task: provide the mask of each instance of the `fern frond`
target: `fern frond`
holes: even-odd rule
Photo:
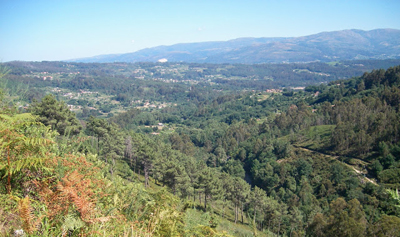
[[[394,190],[388,189],[386,190],[389,195],[390,193],[390,196],[398,203],[395,206],[399,208],[400,208],[400,194],[398,189]]]
[[[18,205],[19,215],[23,222],[23,228],[26,233],[31,234],[36,230],[36,226],[34,224],[34,215],[32,214],[32,210],[33,210],[30,204],[30,200],[28,196],[27,196],[24,198],[19,200]]]
[[[11,116],[4,114],[0,114],[0,121],[9,125],[12,125],[12,127],[18,129],[18,128],[27,127],[34,125],[44,125],[36,121],[37,117],[29,113],[22,113],[24,114],[19,114],[12,116]]]
[[[31,146],[40,146],[54,144],[54,142],[48,139],[39,137],[26,137],[24,140],[25,144]]]
[[[83,227],[86,224],[81,220],[77,217],[77,216],[70,213],[69,214],[65,216],[64,221],[62,228],[63,229],[63,233],[67,232],[68,230],[72,230],[72,231]]]
[[[27,168],[32,169],[36,169],[41,168],[48,171],[51,169],[44,167],[44,163],[50,158],[42,158],[28,157],[26,158],[14,161],[10,168],[9,166],[9,174],[12,175],[19,172],[24,169]]]
[[[57,188],[61,195],[68,198],[75,206],[77,210],[80,214],[82,220],[88,223],[93,222],[92,217],[94,210],[94,204],[89,200],[93,194],[90,188],[90,180],[84,180],[82,174],[79,174],[76,169],[61,180],[63,180],[64,186],[60,181],[57,185]]]
[[[22,142],[24,141],[24,137],[18,134],[9,134],[9,137],[12,137],[12,140],[6,139],[8,140],[3,140],[1,144],[1,148],[13,148],[18,145]]]

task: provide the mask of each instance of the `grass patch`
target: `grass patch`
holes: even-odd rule
[[[339,61],[333,61],[331,62],[330,62],[325,63],[331,66],[335,66],[343,64]]]
[[[242,236],[240,237],[254,236],[254,233],[249,226],[245,226],[241,224],[235,224],[231,222],[221,218],[219,221],[219,226],[218,224],[217,230],[221,231],[225,231],[229,234],[233,236]]]
[[[313,126],[307,129],[281,137],[281,140],[290,142],[295,145],[303,147],[314,150],[321,150],[321,149],[325,150],[330,147],[331,139],[331,135],[336,125],[319,125],[317,126]]]
[[[302,139],[301,139],[295,144],[297,145],[311,149],[315,150],[319,150],[323,148],[329,147],[331,142],[331,135],[335,127],[335,125],[321,125],[317,126],[313,126],[300,132]]]
[[[258,95],[257,97],[257,101],[263,101],[267,99],[272,95],[270,94],[261,94],[263,95]]]

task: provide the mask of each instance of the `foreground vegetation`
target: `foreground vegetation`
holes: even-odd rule
[[[32,102],[26,108],[13,106],[18,98],[11,96],[15,89],[9,81],[4,83],[0,121],[1,146],[0,233],[7,236],[21,231],[30,236],[86,235],[97,236],[299,236],[400,236],[400,203],[397,191],[400,187],[400,113],[400,66],[376,70],[358,77],[309,86],[303,90],[261,91],[256,89],[233,92],[236,87],[230,87],[221,92],[212,87],[186,87],[184,82],[167,90],[179,90],[181,85],[184,93],[166,93],[161,102],[172,104],[158,109],[132,108],[114,115],[102,116],[81,116],[84,120],[78,121],[65,102],[50,94]],[[164,86],[168,83],[142,80],[139,89]],[[66,80],[66,85],[73,85],[75,80]],[[111,88],[121,82],[114,82],[107,87]],[[128,101],[138,94],[130,94]]]

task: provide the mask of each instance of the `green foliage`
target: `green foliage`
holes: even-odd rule
[[[118,176],[114,176],[112,181],[102,174],[112,165],[107,165],[100,161],[93,155],[84,156],[66,155],[62,158],[55,155],[56,147],[51,139],[55,134],[50,132],[48,127],[36,122],[34,117],[28,114],[12,116],[1,115],[2,154],[11,159],[1,161],[3,175],[1,182],[6,184],[9,173],[13,175],[12,195],[5,194],[5,190],[0,190],[0,211],[6,211],[7,224],[2,226],[1,233],[11,234],[14,229],[22,228],[28,234],[44,236],[65,235],[76,236],[95,232],[99,235],[116,236],[126,235],[132,231],[138,236],[179,236],[184,233],[183,226],[182,213],[179,200],[164,190],[152,192],[147,191],[140,185],[127,182]],[[23,165],[14,165],[17,161],[32,159],[39,153],[47,162],[23,162]],[[20,220],[12,220],[17,205]],[[14,202],[4,200],[19,200],[18,205]],[[27,187],[32,191],[26,192]],[[59,173],[61,168],[62,166],[63,172]],[[6,219],[1,219],[3,224]],[[21,172],[27,174],[22,176]]]
[[[86,132],[90,135],[97,136],[97,147],[98,155],[102,155],[102,157],[110,163],[114,164],[116,159],[121,159],[124,153],[124,134],[115,123],[110,123],[106,120],[93,117],[90,117],[88,121],[87,126]]]
[[[43,123],[44,125],[49,126],[54,130],[57,130],[60,135],[78,134],[82,127],[79,122],[76,118],[75,114],[68,109],[67,105],[63,102],[58,102],[53,95],[50,94],[42,98],[41,102],[34,102],[31,106],[30,111],[31,109],[32,114],[39,116],[39,121]]]
[[[67,64],[72,68],[81,70],[82,75],[70,74],[66,68],[62,77],[42,83],[80,89],[97,89],[102,92],[95,97],[102,101],[105,95],[114,93],[112,104],[87,100],[71,101],[75,104],[86,104],[103,110],[113,107],[112,113],[117,115],[109,119],[89,117],[86,124],[86,131],[78,136],[67,132],[67,124],[50,119],[48,128],[39,123],[30,115],[1,115],[1,140],[2,144],[1,181],[5,188],[1,189],[0,211],[6,210],[8,222],[6,231],[24,226],[26,230],[37,235],[86,235],[104,233],[113,236],[224,236],[222,229],[235,236],[261,235],[300,236],[306,235],[319,236],[396,236],[399,209],[396,199],[389,198],[386,188],[399,188],[399,108],[398,67],[366,73],[361,77],[308,87],[305,91],[286,90],[284,94],[248,91],[231,93],[215,89],[251,87],[258,84],[252,80],[220,80],[218,85],[208,86],[198,78],[218,71],[222,75],[234,74],[236,78],[252,72],[239,72],[249,67],[241,65],[222,66],[206,65],[196,73],[181,73],[197,82],[190,85],[178,83],[172,86],[160,81],[154,82],[141,68],[162,78],[162,74],[154,64],[116,65],[93,65]],[[71,118],[65,110],[65,104],[48,95],[39,103],[33,104],[44,112],[44,104],[60,108],[60,117]],[[149,107],[153,102],[149,98],[175,102],[160,110]],[[119,68],[114,79],[99,70],[103,66],[111,70]],[[125,113],[114,110],[121,105],[134,107],[140,104],[142,109],[132,109]],[[166,123],[159,135],[145,134],[153,132],[152,125]],[[62,63],[48,63],[49,71],[56,72]],[[252,67],[260,76],[267,67],[261,65]],[[136,69],[146,80],[129,77]],[[61,135],[57,137],[50,129],[65,128]],[[32,215],[42,224],[35,231]],[[7,201],[8,189],[17,200]],[[21,218],[15,210],[18,206],[18,200],[26,200],[20,202]],[[292,68],[292,72],[301,73],[303,68]],[[167,75],[176,78],[180,75]]]
[[[6,89],[5,86],[4,78],[10,71],[10,69],[6,67],[1,65],[0,68],[0,101],[3,102],[4,96],[4,89]]]
[[[231,159],[229,160],[228,160],[224,166],[223,170],[232,176],[237,177],[244,179],[245,175],[245,170],[244,170],[242,165],[239,160],[235,160]]]
[[[382,182],[390,184],[394,184],[397,186],[399,185],[400,181],[400,168],[395,168],[397,169],[388,169],[383,171],[379,173],[379,178]]]
[[[374,224],[369,230],[369,234],[372,236],[384,237],[389,236],[399,236],[400,230],[400,218],[393,216],[384,215],[380,220],[375,223]]]
[[[394,190],[389,189],[385,190],[389,193],[392,198],[393,199],[397,202],[396,207],[400,208],[400,195],[398,189]]]
[[[1,114],[0,117],[0,131],[1,141],[0,151],[2,159],[0,165],[0,172],[2,176],[2,182],[4,182],[6,176],[7,178],[7,189],[9,194],[11,192],[12,176],[19,174],[26,169],[30,170],[49,171],[45,163],[50,157],[45,154],[49,151],[54,150],[52,147],[54,135],[49,129],[42,124],[36,121],[36,118],[30,114],[20,114],[12,116]]]
[[[210,223],[211,219],[210,213],[206,212],[207,213],[201,213],[201,212],[194,209],[187,209],[185,213],[185,226],[184,228],[185,232],[185,236],[203,236],[204,233],[206,229],[205,227],[210,227],[211,221]]]
[[[217,176],[216,172],[212,171],[214,170],[208,167],[205,167],[205,168],[201,170],[199,175],[198,178],[199,189],[204,193],[204,209],[207,210],[207,200],[212,199],[210,200],[218,198],[221,193],[221,183]]]
[[[319,236],[365,236],[366,232],[366,223],[365,214],[362,209],[358,200],[354,199],[347,203],[344,199],[338,198],[330,204],[330,209],[329,216],[325,218],[320,215],[315,215],[313,222],[308,229],[310,235]],[[325,223],[324,219],[328,219]]]

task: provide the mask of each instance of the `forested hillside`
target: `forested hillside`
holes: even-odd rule
[[[216,65],[166,64],[80,64],[15,62],[7,65],[11,71],[2,70],[2,89],[0,123],[1,144],[0,189],[0,233],[5,236],[24,232],[26,236],[76,236],[80,235],[103,236],[374,236],[400,236],[400,145],[400,66],[383,69],[357,71],[355,64],[345,66],[345,61],[336,64],[284,65],[222,65],[212,69]],[[287,72],[313,76],[303,82],[304,89],[268,87],[268,75],[261,70],[281,70]],[[236,77],[204,80],[215,73],[230,73]],[[364,62],[362,66],[392,63],[388,61]],[[328,71],[331,79],[320,84]]]

